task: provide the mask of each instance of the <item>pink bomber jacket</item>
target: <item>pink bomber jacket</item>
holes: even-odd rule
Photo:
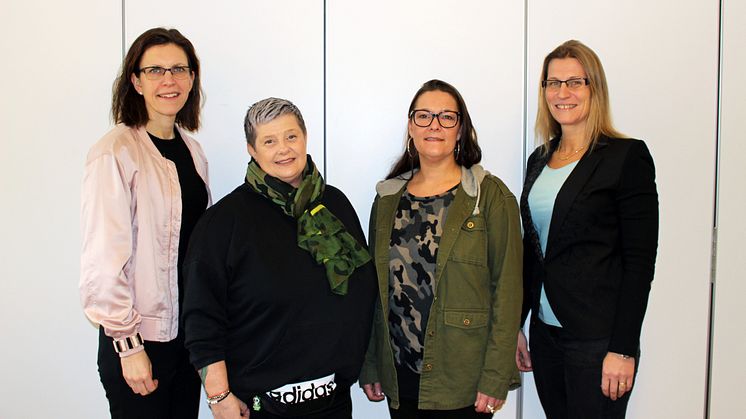
[[[81,272],[79,287],[81,303],[88,319],[104,328],[105,334],[119,340],[140,333],[144,340],[166,342],[174,339],[178,332],[178,296],[177,269],[179,237],[181,222],[181,193],[175,164],[162,156],[150,139],[144,127],[134,128],[119,124],[110,131],[90,149],[87,157],[82,187],[81,225],[82,233]],[[208,170],[206,158],[200,145],[179,128],[182,137],[191,152],[197,172],[208,186]],[[142,346],[119,354],[128,356],[143,350]],[[208,206],[211,201],[208,187]]]

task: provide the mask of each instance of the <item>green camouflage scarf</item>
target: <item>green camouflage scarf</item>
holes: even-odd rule
[[[364,247],[348,233],[340,220],[320,202],[325,186],[324,179],[319,173],[309,154],[302,181],[297,189],[286,183],[265,173],[253,159],[247,167],[246,182],[253,190],[269,199],[280,207],[285,214],[297,220],[297,239],[299,247],[309,252],[317,263],[323,263],[332,292],[341,295],[346,295],[348,288],[347,280],[354,270],[369,261],[371,257]]]

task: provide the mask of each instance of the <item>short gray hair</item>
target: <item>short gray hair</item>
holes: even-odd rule
[[[244,122],[244,127],[247,143],[254,147],[257,133],[257,126],[271,121],[286,114],[291,114],[295,116],[300,127],[304,135],[307,135],[305,123],[300,111],[293,103],[285,99],[270,97],[254,103],[247,111]]]

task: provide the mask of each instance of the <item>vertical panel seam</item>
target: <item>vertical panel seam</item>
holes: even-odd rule
[[[124,60],[126,50],[125,39],[126,39],[125,32],[126,25],[125,18],[125,6],[126,0],[122,0],[121,3],[121,48],[122,60]]]
[[[528,83],[528,4],[529,0],[524,0],[523,41],[523,85],[522,100],[523,104],[522,117],[522,145],[521,149],[522,163],[522,174],[521,179],[525,179],[526,164],[526,153],[528,137],[527,132],[527,121],[528,105],[527,101]],[[520,386],[516,395],[516,419],[523,419],[524,386]],[[526,373],[521,373],[522,376]],[[522,182],[521,183],[522,190]]]
[[[717,254],[719,215],[719,198],[720,164],[722,141],[721,135],[722,121],[722,80],[724,51],[723,50],[724,33],[723,29],[724,7],[724,0],[718,0],[718,42],[716,94],[716,121],[714,191],[712,240],[711,244],[710,297],[708,312],[708,336],[706,362],[706,371],[705,398],[703,418],[710,419],[712,376],[712,363],[714,339],[714,317],[716,290],[717,268]]]
[[[327,157],[327,51],[326,53],[327,45],[327,4],[325,0],[323,2],[323,165],[324,163],[323,176],[325,180],[329,182],[327,175],[327,168],[328,164]]]

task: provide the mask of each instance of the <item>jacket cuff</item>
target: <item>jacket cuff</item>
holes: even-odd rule
[[[477,391],[489,396],[494,397],[499,400],[506,400],[508,391],[510,390],[514,390],[521,386],[520,375],[516,374],[507,380],[501,377],[495,378],[490,378],[483,376],[480,377],[477,387]]]
[[[374,365],[367,364],[369,365],[363,365],[360,375],[359,380],[359,384],[361,388],[365,384],[370,384],[380,382],[377,371]]]

